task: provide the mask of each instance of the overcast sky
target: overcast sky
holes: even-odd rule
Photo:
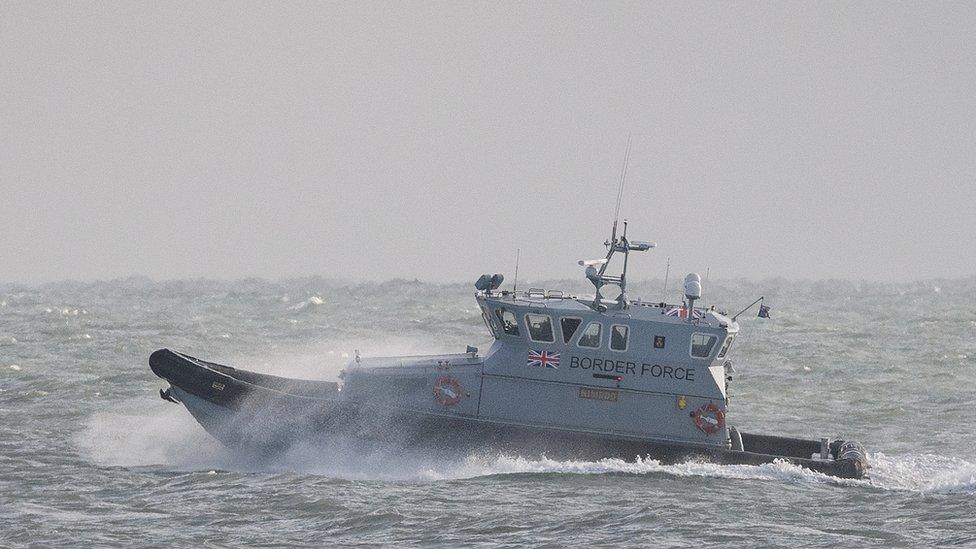
[[[657,241],[658,248],[636,261],[631,277],[662,277],[667,256],[675,273],[711,270],[711,277],[901,279],[976,275],[976,4],[960,2],[654,3],[342,3],[10,2],[0,3],[0,281],[36,282],[146,275],[154,278],[322,276],[472,281],[482,272],[512,273],[517,248],[521,248],[520,278],[581,277],[577,259],[603,256],[628,134],[634,137],[622,215],[631,221],[630,237]]]

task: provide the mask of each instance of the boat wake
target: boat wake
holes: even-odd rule
[[[870,472],[871,479],[868,484],[892,490],[902,490],[929,493],[959,493],[976,494],[976,464],[958,458],[929,454],[915,454],[896,456],[888,456],[882,453],[869,454],[872,465]]]
[[[957,458],[926,454],[895,456],[876,453],[868,456],[872,465],[867,479],[843,479],[815,472],[783,461],[759,465],[725,465],[703,462],[691,462],[669,465],[662,464],[655,460],[639,460],[632,462],[615,459],[605,459],[591,462],[577,461],[534,460],[505,456],[488,461],[472,456],[455,472],[466,478],[491,475],[534,474],[617,474],[640,475],[659,474],[683,477],[705,477],[775,481],[793,483],[817,483],[869,487],[886,490],[932,493],[976,493],[976,464]]]
[[[860,480],[839,479],[783,462],[758,465],[721,465],[704,462],[691,462],[667,465],[648,459],[629,462],[618,459],[583,461],[523,458],[518,456],[433,454],[429,451],[408,452],[377,448],[366,451],[351,441],[337,439],[325,444],[299,444],[274,457],[262,458],[237,455],[211,438],[181,407],[163,404],[147,411],[141,399],[130,402],[119,411],[93,414],[74,439],[75,446],[83,456],[99,465],[184,471],[221,470],[261,473],[293,473],[318,475],[341,479],[416,482],[476,479],[495,476],[546,475],[657,475],[774,481],[795,484],[827,484],[897,491],[976,494],[976,464],[959,458],[928,454],[888,455],[881,453],[870,453],[869,478]]]

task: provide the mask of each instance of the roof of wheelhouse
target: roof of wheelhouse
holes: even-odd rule
[[[579,297],[571,295],[565,295],[557,291],[547,291],[532,289],[527,291],[513,292],[509,291],[497,292],[478,292],[477,297],[493,308],[500,307],[514,307],[526,309],[547,309],[555,313],[602,314],[594,308],[595,298],[590,296]],[[679,312],[684,306],[657,302],[648,302],[638,299],[629,301],[625,306],[611,307],[601,313],[607,316],[619,318],[624,317],[636,320],[724,328],[736,331],[739,325],[726,315],[711,309],[695,308],[695,312],[702,316],[689,323],[687,317],[683,318],[676,314],[666,314]],[[606,300],[601,300],[602,305],[612,303]]]

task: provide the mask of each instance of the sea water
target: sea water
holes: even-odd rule
[[[491,342],[468,284],[439,285],[415,281],[352,283],[322,279],[158,282],[136,278],[106,282],[0,286],[0,546],[188,545],[441,546],[861,546],[976,545],[976,278],[891,284],[835,281],[801,282],[784,280],[711,282],[704,304],[733,312],[764,294],[771,319],[744,313],[732,356],[735,366],[729,421],[744,431],[818,438],[822,436],[860,440],[867,447],[872,465],[869,480],[839,480],[781,463],[758,466],[723,466],[698,462],[666,466],[652,460],[565,461],[433,451],[417,452],[377,449],[365,455],[342,444],[293,448],[273,458],[237,455],[210,438],[182,407],[159,399],[158,390],[166,385],[148,370],[148,354],[161,347],[266,373],[333,380],[358,348],[364,356],[463,351],[468,344],[486,349]],[[665,298],[660,280],[632,284],[629,294],[656,302]],[[577,281],[538,282],[534,286],[586,291]]]

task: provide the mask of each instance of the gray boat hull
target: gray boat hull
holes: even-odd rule
[[[586,459],[618,458],[626,460],[649,458],[668,463],[697,460],[726,464],[757,465],[781,460],[829,475],[844,478],[861,478],[866,474],[867,462],[863,447],[859,443],[836,441],[830,444],[829,459],[811,459],[822,450],[820,441],[742,433],[743,451],[595,432],[524,425],[386,406],[374,403],[345,402],[336,384],[268,376],[212,363],[163,349],[150,356],[150,368],[171,386],[160,394],[168,400],[180,402],[209,433],[227,446],[243,451],[267,453],[282,450],[297,442],[307,442],[341,436],[398,447],[424,447],[441,450],[516,453],[525,457],[542,456],[557,459]]]

